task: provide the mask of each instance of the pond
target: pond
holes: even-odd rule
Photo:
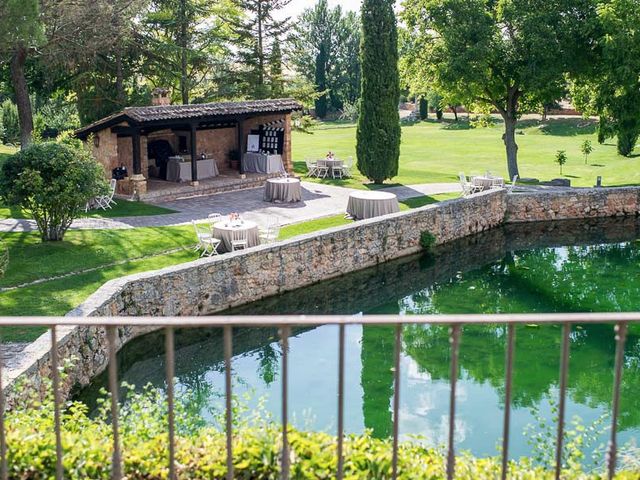
[[[640,223],[635,219],[587,222],[560,222],[510,226],[464,239],[438,249],[435,255],[409,257],[226,312],[236,314],[400,314],[622,311],[640,311]],[[460,377],[457,400],[456,447],[480,456],[495,455],[502,436],[505,326],[464,327],[460,349]],[[444,445],[447,436],[449,385],[449,333],[445,327],[408,325],[402,330],[400,436],[433,445]],[[394,340],[392,327],[350,327],[346,328],[346,358],[345,429],[358,434],[369,428],[375,437],[387,437],[392,433],[393,359]],[[531,325],[518,327],[514,369],[511,457],[532,455],[531,432],[544,432],[540,419],[551,420],[557,400],[561,327]],[[336,432],[336,417],[338,329],[335,325],[295,330],[290,342],[290,417],[297,428]],[[572,333],[567,418],[578,416],[586,426],[603,419],[610,406],[615,345],[612,325],[575,326]],[[280,350],[275,329],[234,331],[234,388],[253,410],[261,404],[277,421],[280,417]],[[222,408],[224,385],[221,330],[183,330],[176,333],[176,373],[179,391],[191,391],[194,407],[212,422],[210,408]],[[156,332],[131,342],[119,354],[120,379],[140,387],[149,383],[164,390],[163,334]],[[640,438],[640,328],[631,326],[628,339],[621,401],[620,444]],[[103,374],[76,397],[92,405],[107,381]],[[594,447],[606,441],[608,419],[596,430]]]

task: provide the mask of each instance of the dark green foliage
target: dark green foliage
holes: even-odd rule
[[[318,92],[325,92],[327,88],[327,84],[326,73],[328,58],[326,45],[321,44],[315,60],[316,67],[315,78],[315,84]],[[326,118],[328,108],[328,95],[324,93],[315,100],[315,113],[318,118]]]
[[[426,120],[428,117],[428,102],[426,98],[422,97],[421,97],[419,101],[419,114],[420,120]]]
[[[358,170],[369,179],[378,184],[397,175],[401,132],[399,120],[398,101],[400,95],[398,65],[398,38],[396,20],[393,8],[395,3],[390,0],[364,0],[362,4],[362,32],[361,55],[362,75],[360,113],[357,129],[357,146]]]
[[[20,140],[20,129],[17,106],[9,100],[5,100],[2,104],[1,116],[4,133],[0,139],[4,144],[17,144]]]
[[[593,152],[593,148],[592,144],[590,140],[585,140],[581,145],[580,149],[583,154],[585,163],[586,166],[588,160],[588,156]]]
[[[78,217],[83,210],[87,201],[98,194],[105,193],[106,187],[103,168],[92,158],[88,151],[52,142],[30,145],[18,153],[8,158],[2,165],[0,177],[0,196],[8,205],[21,207],[36,221],[43,241],[57,241],[62,240],[73,219]]]
[[[436,238],[431,232],[427,231],[422,231],[420,235],[420,244],[423,249],[428,252],[432,252],[435,246],[436,242]]]
[[[558,150],[556,154],[555,161],[560,167],[560,173],[562,176],[562,169],[563,165],[567,163],[567,158],[566,151],[562,150]]]

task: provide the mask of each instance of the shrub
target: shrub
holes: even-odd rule
[[[422,231],[420,235],[420,244],[423,249],[428,252],[432,252],[435,246],[436,242],[436,238],[431,232],[427,231]]]
[[[357,120],[359,115],[358,104],[354,103],[345,102],[339,118],[342,120],[347,120],[353,122]]]
[[[420,120],[426,120],[428,117],[428,102],[426,98],[422,97],[421,97],[419,101],[419,114]]]
[[[2,122],[4,131],[2,139],[2,143],[7,144],[17,144],[20,140],[20,127],[17,106],[9,100],[5,100],[2,104]]]
[[[474,128],[488,128],[493,126],[497,122],[489,113],[477,116],[476,116],[468,123]]]
[[[0,196],[10,205],[16,205],[29,212],[37,224],[43,241],[55,241],[62,240],[66,231],[91,198],[97,195],[106,193],[107,186],[102,168],[85,149],[76,149],[69,146],[52,142],[47,142],[31,145],[7,159],[1,167],[0,182]]]
[[[1,278],[4,274],[7,268],[9,261],[9,252],[7,247],[5,243],[1,240],[0,241],[0,276]]]

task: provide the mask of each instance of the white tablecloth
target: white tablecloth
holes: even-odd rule
[[[472,178],[472,185],[482,187],[483,190],[489,189],[493,187],[504,187],[504,180],[502,177],[486,176],[477,176]]]
[[[299,179],[295,178],[274,178],[272,179],[268,179],[265,185],[265,201],[298,202],[302,200],[301,188],[301,183]]]
[[[248,152],[243,155],[242,162],[244,172],[253,173],[264,173],[266,174],[284,172],[284,167],[281,155],[270,155],[252,152]]]
[[[399,205],[396,195],[388,192],[366,191],[354,192],[349,195],[347,209],[347,213],[356,219],[365,219],[388,214],[399,212]]]
[[[260,244],[258,225],[252,221],[244,220],[243,223],[231,222],[224,220],[223,221],[217,222],[213,225],[213,233],[214,237],[221,240],[221,245],[217,248],[220,253],[232,251],[231,245],[233,232],[235,230],[243,229],[248,231],[247,234],[248,246],[253,247]]]
[[[168,162],[167,167],[167,180],[175,182],[186,182],[191,181],[191,161],[180,161],[175,157],[171,157]],[[202,159],[197,161],[197,168],[198,180],[200,180],[214,177],[219,175],[219,171],[215,162],[214,159]]]

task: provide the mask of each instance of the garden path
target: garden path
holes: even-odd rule
[[[199,221],[206,219],[209,214],[215,212],[225,215],[234,212],[241,214],[244,218],[265,224],[267,216],[274,215],[279,218],[282,225],[300,222],[345,212],[349,194],[353,189],[302,181],[303,201],[295,204],[274,204],[263,201],[263,188],[237,191],[208,196],[195,197],[157,204],[177,212],[172,214],[149,216],[113,218],[83,218],[74,220],[71,229],[121,229],[143,227],[160,227],[189,224],[192,220]],[[461,191],[458,183],[435,183],[430,184],[388,187],[383,190],[397,194],[399,200],[421,196]],[[24,219],[0,219],[0,232],[25,232],[37,230],[35,221]]]

